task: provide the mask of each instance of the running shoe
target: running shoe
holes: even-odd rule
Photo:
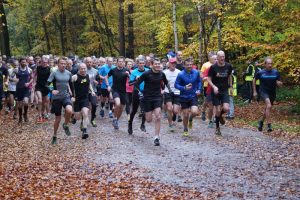
[[[49,115],[47,114],[43,114],[43,119],[49,120]]]
[[[118,120],[117,119],[113,119],[113,120],[112,124],[115,130],[118,130],[119,128],[118,124]]]
[[[65,132],[66,135],[69,136],[71,135],[71,133],[69,129],[69,126],[63,123],[63,128]]]
[[[37,122],[38,123],[43,123],[44,121],[42,117],[38,117]]]
[[[128,125],[128,134],[131,135],[133,134],[132,123],[129,122]]]
[[[183,135],[184,137],[188,137],[189,135],[189,134],[188,130],[184,130]]]
[[[141,131],[146,132],[145,124],[141,124],[140,129]]]
[[[174,125],[172,124],[170,125],[169,126],[169,132],[174,132],[175,130]]]
[[[112,112],[109,112],[109,118],[113,118],[114,117]]]
[[[102,108],[100,111],[100,115],[103,119],[104,115],[104,110]]]
[[[258,130],[261,131],[263,130],[263,121],[259,121],[258,124]]]
[[[93,127],[97,127],[97,125],[94,119],[93,121],[92,119],[91,124]]]
[[[89,136],[86,132],[82,134],[82,139],[87,139]]]
[[[219,120],[221,125],[224,125],[225,124],[225,120],[223,116],[220,116]]]
[[[202,121],[206,121],[206,113],[204,112],[203,111],[201,117]]]
[[[270,132],[274,131],[273,130],[271,124],[266,125],[268,126],[268,127],[267,131]]]
[[[211,121],[209,121],[208,126],[208,128],[213,128],[213,122]]]
[[[191,129],[193,128],[193,120],[189,120],[188,125],[190,130]]]
[[[57,138],[58,137],[54,136],[52,138],[51,144],[53,145],[57,144]]]
[[[178,115],[177,123],[178,122],[182,122],[182,119],[180,115]]]
[[[221,133],[220,128],[216,128],[215,134],[218,136],[221,136]]]
[[[154,145],[156,146],[160,146],[160,143],[159,138],[156,138],[154,141]]]

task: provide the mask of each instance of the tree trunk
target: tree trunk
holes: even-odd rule
[[[9,35],[7,23],[6,16],[4,8],[4,2],[2,1],[0,1],[0,53],[9,57],[11,56],[10,47],[9,39]]]
[[[44,18],[44,15],[43,6],[40,7],[40,12],[42,23],[42,25],[44,32],[45,39],[47,47],[47,52],[50,53],[51,53],[51,49],[49,37],[48,30],[46,22]]]
[[[173,5],[173,10],[172,8],[173,14],[173,27],[174,35],[175,51],[177,54],[178,50],[178,39],[177,30],[176,15],[176,2],[177,1],[173,0],[172,7]]]
[[[204,63],[203,48],[203,34],[202,25],[203,27],[201,17],[202,9],[200,4],[197,5],[198,15],[199,31],[199,56],[200,64],[202,65]]]
[[[65,55],[66,53],[66,40],[65,36],[66,30],[66,18],[64,9],[63,0],[60,0],[60,12],[61,10],[60,17],[60,39],[61,45],[62,55]]]
[[[124,26],[125,28],[124,21],[124,13],[123,4],[124,0],[119,0],[119,28],[118,26],[119,30],[119,48],[120,56],[125,56],[125,33]]]
[[[221,30],[222,32],[221,27],[221,20],[219,17],[217,21],[217,25],[218,39],[218,49],[221,50],[222,50],[222,37]]]
[[[130,58],[134,58],[134,30],[133,19],[132,15],[134,12],[134,4],[132,3],[128,5],[128,43],[127,54],[126,56]]]

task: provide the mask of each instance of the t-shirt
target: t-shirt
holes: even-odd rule
[[[16,91],[16,86],[17,82],[12,80],[11,79],[15,78],[15,74],[13,73],[14,69],[15,68],[11,68],[8,70],[9,78],[8,87],[8,91]]]
[[[145,72],[149,70],[148,68],[144,68],[144,71],[141,71],[137,68],[133,70],[130,76],[130,81],[135,81],[137,77],[139,77]],[[142,91],[144,91],[144,82],[141,82],[139,86],[139,90]]]
[[[50,75],[51,74],[50,69],[51,68],[47,67],[38,66],[36,71],[37,79],[36,85],[40,87],[45,87],[47,83],[47,81]]]
[[[275,69],[269,70],[264,69],[262,70],[257,72],[255,76],[255,79],[260,80],[260,91],[269,94],[276,94],[277,79],[278,80],[280,80],[280,76],[279,72]]]
[[[209,62],[207,62],[203,64],[201,68],[201,73],[203,74],[206,69],[210,68],[212,64]],[[207,80],[204,80],[203,83],[203,87],[208,87],[208,83]]]
[[[90,82],[89,75],[87,74],[86,76],[82,76],[79,74],[73,76],[77,76],[77,77],[76,81],[73,82],[74,86],[74,89],[75,93],[74,93],[76,100],[88,99],[86,98],[88,98]]]
[[[157,73],[153,72],[153,70],[149,70],[142,74],[142,75],[138,80],[136,84],[137,86],[141,83],[143,82],[145,83],[144,90],[144,99],[147,100],[156,100],[161,99],[162,95],[161,94],[161,89],[163,84],[167,85],[168,83],[167,78],[166,80],[166,75],[162,72],[161,71]]]
[[[8,71],[6,67],[5,66],[1,66],[0,69],[0,89],[3,89],[3,81],[5,80],[2,78],[6,76],[7,78],[8,74]]]
[[[206,92],[207,95],[210,95],[212,90],[211,86],[208,84],[208,81],[207,84],[206,88],[207,87],[205,92]],[[210,68],[206,68],[203,72],[202,75],[203,79],[205,77],[208,77],[208,75]]]
[[[179,90],[175,88],[175,82],[177,77],[180,72],[180,70],[176,69],[173,71],[172,71],[168,69],[164,71],[162,72],[164,72],[169,83],[170,87],[174,93],[174,94],[179,95],[180,95],[180,91]],[[169,93],[169,91],[167,87],[166,87],[164,91],[164,92]]]
[[[229,62],[228,64],[226,61],[224,66],[219,66],[218,63],[215,63],[215,64],[211,66],[209,71],[208,76],[211,77],[212,83],[217,87],[218,87],[220,93],[228,92],[229,85],[228,81],[228,77],[231,75],[232,71],[232,66]]]
[[[96,86],[98,85],[93,82],[96,80],[98,80],[98,70],[92,67],[89,69],[87,67],[87,74],[89,75],[89,79],[94,91],[96,91]]]
[[[129,76],[130,73],[128,69],[124,68],[120,69],[116,67],[116,68],[110,70],[108,74],[108,77],[112,76],[113,78],[112,90],[117,91],[121,93],[126,93],[126,81]]]
[[[57,99],[63,99],[67,97],[70,97],[69,91],[69,87],[71,84],[71,79],[72,73],[67,70],[65,70],[61,72],[60,70],[57,70],[53,72],[49,75],[48,82],[53,82],[53,86],[54,90],[58,90],[60,92],[56,95],[51,96],[54,100]]]
[[[176,69],[180,70],[180,71],[184,70],[184,66],[183,63],[177,63],[176,65]]]
[[[98,71],[99,75],[104,76],[106,76],[109,72],[112,69],[116,67],[114,65],[110,66],[109,66],[106,64],[102,66]],[[106,81],[102,81],[101,88],[102,89],[107,89]],[[109,77],[108,80],[110,86],[112,86],[113,80],[113,78],[111,77]]]

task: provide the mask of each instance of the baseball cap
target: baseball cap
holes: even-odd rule
[[[173,63],[176,62],[176,58],[170,58],[169,61],[169,63]]]

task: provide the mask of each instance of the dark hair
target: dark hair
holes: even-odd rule
[[[187,62],[193,62],[192,58],[190,57],[184,60],[184,64],[185,66]]]
[[[151,61],[152,65],[153,65],[155,61],[160,62],[160,59],[158,58],[153,58]]]
[[[120,59],[123,59],[125,62],[125,57],[121,56],[120,55],[117,59],[117,63]]]
[[[60,57],[57,62],[58,63],[60,63],[61,59],[62,60],[66,61],[66,58],[64,57]]]
[[[19,60],[19,63],[22,63],[20,62],[24,60],[27,61],[25,57],[21,57]]]

